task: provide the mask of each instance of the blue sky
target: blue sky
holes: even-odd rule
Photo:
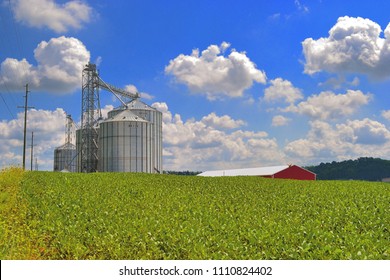
[[[163,112],[164,170],[201,170],[279,165],[289,163],[308,165],[367,156],[390,158],[390,104],[388,100],[390,81],[390,18],[383,12],[390,8],[389,1],[377,1],[374,7],[370,1],[285,0],[270,1],[91,1],[12,0],[1,2],[0,9],[0,95],[0,166],[21,165],[23,112],[16,107],[23,104],[24,84],[28,83],[31,91],[29,105],[36,108],[29,110],[28,136],[33,130],[35,137],[35,155],[40,169],[53,170],[53,149],[65,142],[65,113],[70,114],[77,123],[80,119],[81,103],[81,68],[89,61],[98,64],[101,76],[105,81],[122,88],[137,89],[142,95],[142,100]],[[103,113],[120,104],[110,93],[101,91]]]

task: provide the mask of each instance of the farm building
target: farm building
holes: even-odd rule
[[[136,92],[130,92],[125,89],[121,89],[107,83],[101,78],[95,64],[89,63],[82,70],[82,108],[81,127],[76,132],[77,172],[131,172],[162,173],[162,112],[140,101],[140,94]],[[100,92],[101,88],[110,92],[120,101],[121,106],[109,111],[106,120],[102,116],[100,105]]]
[[[224,170],[210,171],[206,171],[202,173],[198,174],[198,176],[212,177],[225,176],[257,176],[269,178],[291,179],[304,180],[316,180],[316,174],[310,171],[298,166],[294,165],[283,165],[281,166],[261,167],[257,168],[237,169]]]

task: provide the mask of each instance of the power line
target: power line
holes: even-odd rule
[[[0,22],[2,26],[2,30],[0,33],[0,42],[3,47],[9,48],[17,52],[17,56],[22,60],[23,56],[21,40],[18,29],[13,16],[14,12],[12,7],[13,5],[10,0],[8,0],[8,5],[4,0],[4,7],[8,9],[8,13],[0,13]],[[17,107],[17,104],[14,95],[13,91],[15,90],[11,84],[11,89],[4,80],[1,86],[5,92],[10,95],[9,102],[11,99],[12,106],[9,106],[2,93],[0,91],[1,98],[5,104],[6,108],[14,120],[15,116],[10,107]],[[23,83],[29,83],[28,69],[25,63],[22,63],[22,69],[25,74]],[[17,121],[17,125],[20,126],[18,122]]]
[[[13,30],[10,23],[11,22],[10,17],[12,17],[12,13],[0,13],[0,25],[1,23],[0,41],[1,47],[5,48],[3,52],[6,50],[10,49],[14,50],[12,43],[15,40],[10,40],[16,36],[11,36],[11,30]],[[10,97],[13,104],[14,105],[10,107],[15,107],[17,106],[15,100],[15,99],[8,86],[6,82],[3,81],[2,88],[6,91],[4,92],[10,94]],[[11,12],[10,7],[10,2],[7,9]],[[21,56],[20,49],[18,55]],[[6,105],[9,112],[9,107],[10,106]],[[2,98],[5,104],[6,103],[4,99],[2,96]],[[12,112],[11,115],[13,115]]]
[[[22,46],[18,30],[16,25],[14,21],[12,21],[13,29],[14,32],[16,37],[16,42],[19,53],[20,54],[22,53],[22,49],[21,45]],[[9,0],[8,3],[9,4],[8,7],[11,15],[13,15],[11,1]]]
[[[10,40],[9,30],[11,29],[8,24],[9,20],[8,18],[11,16],[12,18],[12,13],[8,13],[4,12],[5,13],[0,13],[0,17],[2,26],[2,32],[0,32],[0,37],[2,45],[6,46],[8,47],[12,45],[11,41]],[[9,4],[8,6],[8,10],[10,10],[9,8]],[[3,6],[5,7],[5,2]]]
[[[13,119],[15,119],[15,117],[9,107],[5,99],[4,98],[2,93],[0,91],[0,96],[4,103],[6,107],[12,118]]]
[[[19,58],[22,59],[23,57],[22,47],[23,45],[21,42],[21,37],[19,33],[19,31],[15,22],[15,20],[11,20],[13,28],[13,31],[15,35],[16,45],[16,49],[19,55]],[[22,63],[25,76],[25,83],[29,83],[30,82],[29,80],[28,69],[26,65],[26,63]],[[11,0],[9,0],[8,3],[8,8],[11,15],[12,17],[13,15]]]

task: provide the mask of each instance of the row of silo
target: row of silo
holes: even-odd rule
[[[158,173],[162,172],[162,113],[138,99],[133,99],[132,101],[123,106],[114,109],[108,113],[108,118],[104,121],[100,123],[99,142],[99,171],[129,172],[135,172]]]
[[[99,170],[107,172],[141,172],[152,173],[152,169],[151,136],[151,124],[147,121],[131,112],[130,110],[126,109],[117,114],[113,117],[106,120],[100,123],[99,142]]]
[[[162,113],[138,99],[134,99],[125,106],[118,107],[109,112],[107,119],[101,121],[96,128],[97,134],[97,138],[93,141],[98,145],[97,164],[97,170],[101,172],[134,172],[157,173],[162,173]],[[77,167],[77,172],[82,172],[81,159],[80,155],[81,151],[82,132],[80,128],[76,133]]]
[[[123,145],[124,149],[131,149],[125,152],[118,163],[115,159],[112,159],[113,165],[117,165],[119,170],[115,169],[111,170],[106,169],[108,165],[100,165],[101,171],[119,171],[158,173],[162,173],[162,113],[138,99],[135,99],[128,103],[126,107],[122,106],[114,109],[108,113],[108,119],[100,124],[100,130],[105,129],[104,133],[100,133],[99,142],[103,138],[107,139],[107,134],[111,137],[116,138],[119,144],[118,150],[124,140],[126,144]],[[100,156],[103,163],[111,162],[105,158],[111,154],[105,149],[116,149],[115,146],[106,142],[101,144],[101,149]],[[132,129],[125,129],[125,126]],[[112,129],[107,132],[106,129]],[[128,138],[133,140],[125,140]],[[146,168],[147,171],[142,171]]]

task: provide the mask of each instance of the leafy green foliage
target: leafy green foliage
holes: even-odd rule
[[[348,160],[339,162],[323,163],[317,166],[313,166],[305,167],[309,170],[317,174],[317,179],[322,180],[358,180],[377,181],[381,181],[385,178],[390,178],[390,160],[385,160],[377,158],[364,157],[354,160]]]
[[[37,258],[33,257],[39,253],[34,246],[34,239],[28,225],[26,222],[26,216],[27,206],[26,202],[22,197],[20,183],[23,177],[24,171],[19,168],[11,167],[0,172],[0,258],[3,259],[7,258],[10,259],[21,258],[21,256],[26,259]]]
[[[390,259],[390,206],[389,185],[382,183],[327,181],[302,181],[267,179],[252,177],[231,177],[211,178],[187,176],[120,173],[107,173],[85,174],[42,172],[26,172],[21,183],[21,197],[26,204],[25,223],[34,244],[28,256],[22,254],[15,258],[65,259]]]

